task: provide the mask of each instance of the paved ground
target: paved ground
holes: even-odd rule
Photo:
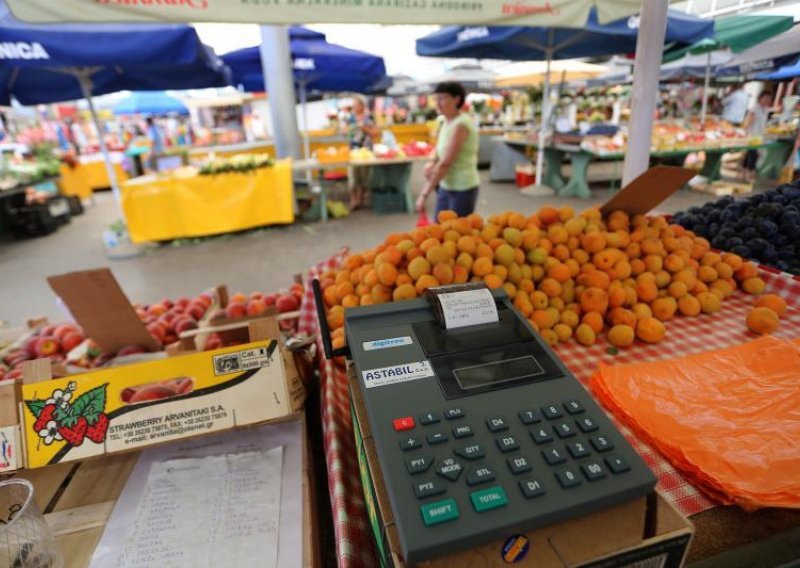
[[[367,211],[359,211],[346,218],[323,223],[299,223],[291,226],[267,228],[176,245],[163,243],[137,258],[114,260],[107,259],[102,241],[102,230],[115,219],[115,209],[110,192],[96,194],[94,205],[87,208],[86,213],[51,235],[33,240],[0,242],[0,319],[13,324],[22,323],[28,317],[41,315],[60,319],[64,317],[45,279],[49,275],[90,268],[110,266],[131,300],[149,303],[160,299],[194,294],[220,283],[226,283],[231,291],[276,290],[289,284],[293,274],[304,271],[308,266],[331,255],[344,245],[357,250],[376,245],[389,232],[408,230],[414,226],[415,217],[406,214],[377,215]],[[594,190],[591,200],[528,197],[521,195],[513,183],[490,183],[486,181],[487,172],[482,172],[483,179],[477,212],[486,215],[512,209],[526,213],[534,211],[546,203],[558,205],[570,204],[577,210],[606,201],[610,194],[602,188]],[[659,210],[673,212],[707,201],[709,196],[682,190],[665,202]]]

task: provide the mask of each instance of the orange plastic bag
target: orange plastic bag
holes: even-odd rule
[[[649,363],[601,367],[591,380],[591,387],[603,404],[645,440],[656,448],[689,478],[723,502],[735,503],[749,510],[765,507],[783,507],[800,508],[800,341],[785,341],[768,336],[742,345],[692,356]]]

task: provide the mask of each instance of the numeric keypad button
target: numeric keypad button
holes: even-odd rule
[[[515,437],[510,435],[508,436],[502,436],[495,439],[498,448],[501,452],[506,453],[519,449],[519,444]]]
[[[576,430],[570,423],[566,422],[562,422],[553,426],[554,429],[559,438],[564,439],[572,437],[576,435]]]
[[[574,487],[579,485],[582,483],[578,475],[573,469],[569,468],[565,468],[555,472],[555,475],[559,483],[562,487],[566,489]]]
[[[402,450],[407,451],[418,448],[422,447],[421,441],[417,438],[413,436],[406,436],[408,437],[401,438],[399,443]]]
[[[541,421],[541,417],[538,411],[534,409],[527,409],[529,410],[524,410],[518,413],[519,418],[523,424],[528,425],[536,423]]]
[[[590,461],[592,462],[585,463],[581,465],[581,469],[585,477],[590,481],[595,481],[603,478],[606,476],[604,468],[599,463],[595,461]]]
[[[572,415],[579,414],[584,411],[584,407],[579,401],[575,400],[571,400],[564,403],[564,407],[567,412]]]
[[[593,419],[587,416],[585,416],[575,421],[577,424],[581,431],[585,433],[589,433],[598,430],[599,426]]]
[[[543,414],[547,419],[551,420],[561,418],[563,417],[563,413],[558,406],[554,405],[543,406],[541,410]]]
[[[440,420],[437,414],[429,412],[420,415],[419,420],[420,424],[424,426],[440,422]]]
[[[542,451],[542,454],[546,462],[550,465],[555,465],[566,462],[566,457],[561,451],[554,447]]]
[[[530,431],[530,435],[534,442],[539,445],[544,444],[553,440],[552,436],[546,429],[542,428],[538,428]]]
[[[613,442],[610,441],[607,437],[603,436],[595,436],[590,439],[591,444],[597,452],[603,452],[611,450],[614,448]]]
[[[587,446],[584,442],[575,442],[567,444],[567,449],[570,454],[574,458],[579,459],[587,456],[591,453]]]
[[[440,432],[436,432],[432,433],[428,433],[426,437],[428,444],[433,445],[440,444],[445,442],[449,439],[444,433]]]
[[[631,469],[630,465],[624,457],[618,456],[609,456],[605,458],[605,462],[608,467],[614,474],[618,474],[629,471]]]

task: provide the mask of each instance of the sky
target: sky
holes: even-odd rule
[[[404,74],[423,81],[441,74],[452,67],[466,60],[461,60],[421,57],[415,54],[415,40],[436,30],[438,26],[397,26],[342,24],[308,25],[307,27],[325,33],[329,42],[383,56],[389,75]],[[194,24],[200,37],[219,54],[260,43],[260,34],[258,26],[245,24]],[[775,7],[754,11],[749,13],[793,15],[796,21],[800,20],[800,1],[782,3]],[[504,63],[483,61],[483,66],[495,69],[502,75]]]

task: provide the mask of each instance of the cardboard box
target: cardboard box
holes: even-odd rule
[[[457,566],[505,567],[512,563],[539,568],[613,568],[631,566],[657,566],[665,568],[676,568],[682,565],[693,533],[693,526],[657,494],[645,497],[583,517],[519,534],[467,551],[418,564],[427,568],[446,568]],[[360,474],[369,520],[382,566],[404,568],[404,564],[393,519],[389,498],[384,489],[379,465],[356,375],[351,371],[349,378],[351,408]]]
[[[306,391],[296,371],[293,356],[284,347],[279,337],[265,332],[277,325],[266,320],[250,322],[251,343],[219,349],[52,379],[49,360],[43,359],[25,363],[19,412],[26,466],[30,468],[142,448],[187,437],[280,419],[302,408]]]

